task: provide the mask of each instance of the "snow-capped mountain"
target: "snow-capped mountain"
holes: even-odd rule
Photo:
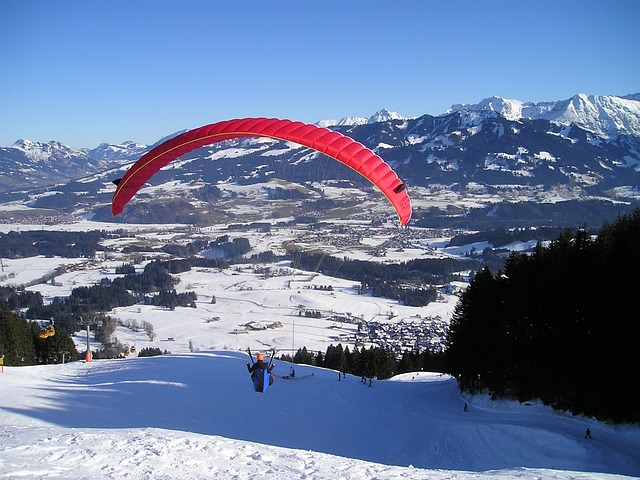
[[[76,149],[55,141],[45,143],[26,140],[19,140],[9,147],[0,147],[0,192],[66,183],[71,179],[81,178],[94,173],[101,172],[122,164],[136,160],[149,147],[131,142],[126,142],[120,145],[111,145],[104,143],[93,149]]]
[[[339,120],[332,119],[328,120],[322,120],[316,123],[319,127],[330,128],[336,126],[345,126],[362,125],[368,123],[368,119],[365,117],[345,117]]]
[[[623,97],[579,94],[569,99],[555,102],[525,103],[518,100],[511,100],[498,97],[491,97],[473,105],[454,105],[449,109],[448,113],[461,112],[471,122],[487,117],[487,114],[494,114],[512,121],[519,121],[523,119],[534,120],[545,120],[564,125],[575,125],[589,132],[605,138],[613,138],[623,135],[640,136],[640,94],[630,95]]]
[[[147,150],[148,146],[140,144],[131,141],[127,141],[119,145],[113,145],[104,143],[89,151],[91,158],[93,158],[105,161],[111,161],[134,160],[138,158]]]
[[[387,110],[388,109],[382,109],[376,113],[368,119],[367,123],[371,124],[376,123],[386,122],[394,120],[401,120],[404,118],[396,112]]]
[[[89,159],[85,151],[75,149],[59,142],[53,141],[46,143],[35,142],[28,140],[19,140],[14,143],[13,148],[22,153],[26,157],[36,163],[42,162],[45,163],[57,162],[74,161],[81,159]]]
[[[384,122],[394,120],[403,120],[402,116],[396,112],[383,109],[368,118],[364,117],[345,117],[339,120],[324,120],[317,122],[317,125],[327,128],[338,126],[354,126],[361,125]]]
[[[55,183],[67,181],[84,173],[90,160],[87,152],[75,149],[54,141],[47,143],[34,142],[27,140],[18,140],[13,146],[0,148],[0,185],[2,190],[8,190],[49,185]]]
[[[393,167],[412,192],[424,192],[423,210],[414,210],[414,219],[419,220],[433,204],[445,210],[451,205],[461,206],[450,198],[474,198],[475,205],[501,201],[551,203],[560,200],[594,200],[631,204],[640,201],[640,93],[625,97],[580,95],[562,101],[533,104],[496,97],[487,98],[474,105],[455,105],[444,115],[404,118],[397,113],[382,109],[368,119],[357,117],[319,123],[350,136],[375,151]],[[168,206],[160,215],[165,222],[188,220],[197,224],[200,212],[207,212],[209,222],[212,210],[221,211],[221,199],[229,199],[229,209],[233,210],[237,192],[226,186],[232,184],[253,185],[285,180],[289,186],[264,188],[261,195],[269,200],[316,197],[319,183],[338,180],[339,188],[367,190],[371,185],[355,172],[317,153],[288,142],[247,138],[217,143],[194,151],[161,170],[150,181],[154,197],[141,191],[134,202],[141,206],[134,221],[159,221],[159,217],[151,218],[143,205],[152,200]],[[54,191],[5,195],[4,200],[26,201],[35,206],[88,212],[104,211],[104,219],[112,217],[103,206],[110,202],[111,181],[122,176],[124,170],[149,147],[129,142],[119,145],[102,145],[92,150],[76,150],[55,142],[44,144],[20,140],[14,146],[0,149],[0,192],[57,184]],[[348,202],[357,196],[343,196],[333,207],[354,208]],[[215,210],[208,205],[216,201]]]

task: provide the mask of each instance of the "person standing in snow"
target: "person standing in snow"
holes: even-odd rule
[[[590,428],[587,427],[585,434],[585,439],[592,439]]]

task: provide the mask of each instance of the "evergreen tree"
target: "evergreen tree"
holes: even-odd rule
[[[327,348],[326,353],[324,357],[324,367],[330,369],[341,371],[345,363],[344,360],[344,353],[342,345],[338,344],[337,348],[331,345]]]
[[[4,364],[10,366],[34,365],[36,354],[33,338],[33,333],[26,320],[18,316],[9,310],[6,306],[2,306],[0,313],[0,356],[4,356]]]
[[[299,349],[296,353],[293,358],[294,363],[301,364],[306,364],[313,365],[315,364],[315,360],[313,355],[307,351],[306,347],[301,348],[303,349]]]

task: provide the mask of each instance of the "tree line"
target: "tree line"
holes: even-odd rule
[[[359,282],[358,293],[363,294],[370,293],[374,296],[396,299],[406,305],[415,306],[424,306],[437,299],[437,290],[430,285],[447,283],[459,279],[458,272],[465,270],[475,270],[479,264],[477,260],[436,259],[418,259],[392,264],[350,259],[346,257],[342,259],[316,252],[308,252],[297,250],[291,250],[287,253],[292,262],[292,267],[321,273],[331,276],[352,280]]]
[[[460,233],[451,238],[447,246],[461,246],[479,242],[486,242],[490,243],[495,247],[503,246],[513,242],[526,242],[532,240],[543,241],[550,238],[555,238],[566,232],[566,228],[558,227],[526,227],[522,228],[499,228],[470,233]]]
[[[293,357],[287,354],[281,355],[281,360],[299,364],[312,365],[362,377],[382,379],[386,379],[398,374],[416,371],[441,371],[445,370],[443,354],[431,352],[427,350],[421,352],[411,351],[405,351],[402,357],[399,361],[390,348],[373,347],[367,348],[363,347],[350,350],[348,346],[343,348],[342,343],[336,346],[330,345],[324,353],[320,351],[310,352],[304,347],[297,350]]]
[[[108,235],[104,232],[96,231],[80,232],[34,230],[21,232],[11,231],[4,234],[0,233],[0,257],[9,258],[25,258],[40,255],[49,257],[58,256],[66,258],[72,258],[85,257],[90,258],[94,256],[101,240]]]
[[[503,270],[493,274],[487,267],[476,274],[456,307],[451,323],[446,354],[447,368],[458,377],[461,390],[469,392],[489,391],[496,397],[508,396],[522,400],[538,398],[557,408],[616,421],[640,421],[640,391],[635,382],[640,376],[640,324],[634,292],[640,270],[640,209],[601,227],[598,236],[590,235],[585,227],[573,233],[566,231],[546,247],[538,244],[531,256],[515,252],[508,257]]]

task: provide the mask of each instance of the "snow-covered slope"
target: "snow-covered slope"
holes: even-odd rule
[[[423,372],[375,382],[371,388],[352,375],[338,382],[336,372],[305,366],[296,366],[297,377],[314,376],[294,381],[279,378],[266,394],[254,394],[245,366],[246,355],[231,350],[167,356],[32,367],[5,367],[0,405],[0,475],[4,478],[129,479],[184,479],[219,478],[274,479],[308,478],[391,479],[606,479],[640,475],[640,429],[628,427],[611,427],[588,419],[572,417],[538,405],[512,402],[489,403],[485,397],[460,397],[453,379]],[[289,364],[278,363],[275,373],[287,374]],[[592,441],[582,438],[587,427],[594,433]],[[470,412],[462,411],[466,400]]]

